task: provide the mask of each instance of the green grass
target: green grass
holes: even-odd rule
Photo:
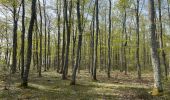
[[[36,73],[31,73],[29,79],[29,88],[25,89],[19,87],[20,83],[19,74],[13,75],[12,74],[10,84],[9,90],[3,90],[4,83],[0,81],[0,99],[5,100],[23,100],[27,99],[32,100],[153,100],[170,99],[170,93],[169,89],[170,87],[170,83],[168,82],[164,82],[164,89],[165,91],[163,96],[155,97],[151,96],[148,92],[152,89],[153,79],[151,74],[144,74],[143,79],[141,80],[137,80],[134,76],[137,74],[133,73],[126,75],[117,71],[113,72],[112,77],[113,78],[108,79],[105,73],[103,72],[98,73],[98,81],[95,82],[91,80],[89,73],[86,71],[81,71],[77,78],[77,85],[73,86],[70,86],[70,72],[69,75],[68,80],[61,80],[61,75],[53,71],[49,71],[51,72],[43,72],[43,77],[39,78]]]

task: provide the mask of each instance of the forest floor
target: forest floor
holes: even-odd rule
[[[37,74],[30,73],[29,81],[29,85],[30,87],[26,89],[21,88],[20,85],[20,75],[18,74],[12,75],[10,78],[11,81],[7,81],[7,90],[4,90],[4,86],[5,82],[1,81],[0,82],[0,100],[81,100],[133,100],[170,100],[170,81],[165,81],[163,82],[164,92],[162,96],[154,96],[154,97],[149,94],[149,91],[151,91],[153,84],[153,82],[152,73],[146,73],[142,75],[142,80],[138,80],[135,76],[137,74],[133,73],[128,73],[128,75],[124,75],[124,73],[119,73],[121,72],[117,71],[112,72],[112,76],[109,80],[104,72],[98,72],[97,75],[98,81],[92,81],[88,72],[89,71],[81,71],[81,72],[77,77],[77,85],[73,86],[70,85],[70,80],[71,76],[69,74],[68,79],[69,80],[61,80],[61,75],[57,73],[54,71],[50,71],[48,72],[43,72],[42,76],[41,78],[37,77]],[[2,78],[2,76],[0,80],[4,80]]]

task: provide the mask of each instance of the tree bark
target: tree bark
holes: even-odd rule
[[[68,67],[69,58],[67,57],[69,57],[69,53],[70,41],[70,33],[71,35],[70,30],[70,26],[69,22],[71,21],[68,21],[68,19],[67,15],[68,17],[67,12],[67,6],[68,8],[67,4],[68,5],[66,0],[64,0],[64,17],[67,31],[67,41],[66,50],[66,54],[64,66],[63,68],[62,79],[66,79],[66,78]],[[71,12],[69,12],[69,13],[71,17]]]
[[[163,90],[161,80],[161,75],[160,62],[158,52],[157,48],[158,50],[158,43],[157,45],[155,30],[156,30],[155,15],[154,0],[149,0],[149,4],[150,8],[149,7],[150,17],[149,15],[150,19],[150,24],[151,40],[151,53],[152,63],[154,74],[154,89],[152,95],[156,90],[156,94],[154,95],[158,95],[160,91],[161,93]]]
[[[158,36],[160,36],[159,41],[160,39],[160,47],[162,56],[162,60],[164,68],[165,78],[167,81],[168,77],[168,69],[166,63],[166,55],[164,49],[163,36],[162,22],[162,17],[161,4],[161,0],[158,0],[158,4],[159,14],[159,26],[160,30],[159,28],[160,35]]]
[[[48,53],[47,53],[47,62],[48,62],[47,70],[49,70],[51,66],[51,45],[50,45],[50,40],[51,40],[51,22],[50,19],[48,19],[49,20],[49,23],[48,23]],[[49,17],[48,17],[49,18]]]
[[[44,0],[43,1],[44,10],[43,8],[44,12],[44,23],[45,27],[44,25],[45,37],[45,42],[44,40],[45,48],[44,46],[45,50],[45,52],[44,50],[45,54],[44,57],[45,55],[44,59],[45,57],[45,61],[44,65],[45,63],[44,70],[45,71],[47,71],[47,22],[46,9],[46,1]]]
[[[39,77],[43,76],[41,75],[42,61],[42,16],[41,5],[40,0],[38,0],[39,7],[40,19],[40,47],[39,60],[40,60],[39,63],[38,71]]]
[[[108,43],[108,71],[107,75],[109,79],[110,77],[111,63],[111,43],[110,45],[111,40],[110,42],[111,36],[111,21],[112,23],[111,16],[111,0],[109,0],[109,30]]]
[[[21,42],[21,78],[23,78],[24,68],[24,53],[25,43],[24,39],[25,41],[25,0],[22,0],[22,29]]]
[[[76,79],[76,74],[78,67],[79,63],[78,65],[79,61],[80,53],[82,41],[82,31],[81,22],[80,9],[80,0],[77,0],[77,11],[78,25],[79,34],[78,39],[78,46],[77,51],[76,62],[73,70],[72,79],[70,84],[73,85],[75,85]]]
[[[26,64],[26,67],[23,75],[22,84],[20,84],[24,87],[28,87],[28,77],[31,63],[32,51],[32,35],[34,24],[36,17],[36,1],[38,0],[32,0],[32,4],[31,9],[32,13],[31,14],[31,18],[28,31],[28,39],[27,44],[28,42],[27,51],[27,57],[26,62],[27,60]]]
[[[12,58],[12,74],[15,74],[16,70],[17,62],[17,34],[18,24],[17,11],[15,4],[14,3],[13,10],[13,51],[12,55],[13,53]]]
[[[60,37],[60,23],[61,9],[61,1],[59,0],[57,0],[58,2],[57,6],[58,4],[57,9],[58,20],[57,18],[58,21],[57,26],[58,24],[58,49],[57,47],[58,51],[57,49],[58,53],[57,51],[58,58],[57,61],[58,63],[57,68],[57,72],[59,72],[60,68],[60,40],[61,42]]]
[[[136,26],[137,24],[136,29],[136,64],[138,76],[138,79],[141,79],[141,68],[140,61],[139,56],[140,58],[139,53],[139,38],[140,40],[139,33],[139,0],[137,0],[136,14]]]
[[[99,16],[99,10],[98,12],[99,9],[98,4],[98,0],[95,1],[96,11],[96,34],[95,47],[94,59],[94,63],[93,74],[93,80],[97,80],[96,73],[98,62],[98,41],[99,27],[99,19],[98,14]]]

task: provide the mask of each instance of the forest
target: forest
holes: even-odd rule
[[[0,100],[170,100],[170,17],[170,0],[0,0]]]

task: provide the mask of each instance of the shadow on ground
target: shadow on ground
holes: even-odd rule
[[[122,76],[120,75],[117,79],[113,77],[114,78],[108,79],[103,77],[105,76],[99,76],[99,81],[93,82],[90,78],[89,74],[86,72],[81,72],[77,79],[77,85],[75,86],[70,86],[70,80],[61,80],[61,75],[54,72],[43,72],[43,77],[39,78],[36,74],[32,74],[30,75],[29,86],[31,86],[27,89],[23,89],[19,87],[20,83],[20,81],[17,77],[19,76],[17,74],[13,76],[10,88],[9,90],[3,90],[1,89],[0,95],[0,99],[11,100],[63,100],[93,100],[143,100],[164,100],[170,99],[170,93],[169,89],[170,87],[167,82],[165,85],[165,91],[166,91],[163,96],[155,97],[152,96],[148,93],[151,88],[151,85],[149,85],[153,82],[149,80],[142,80],[145,82],[142,82],[134,80],[134,78],[129,78],[132,76],[126,76],[128,77]]]

